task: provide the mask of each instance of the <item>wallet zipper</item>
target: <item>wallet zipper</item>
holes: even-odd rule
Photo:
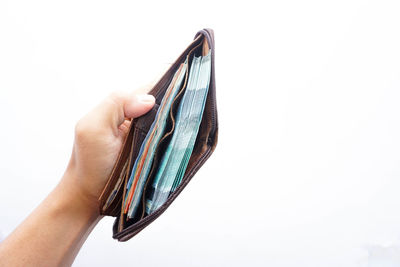
[[[203,29],[196,34],[195,39],[199,34],[203,33],[203,34],[207,40],[211,45],[209,46],[213,48],[212,55],[211,54],[213,65],[212,63],[213,68],[211,70],[211,82],[213,87],[215,88],[215,47],[213,37],[209,30],[207,29]],[[217,130],[217,126],[216,107],[216,94],[215,90],[211,90],[212,98],[214,100],[210,103],[212,112],[210,117],[211,123],[211,130],[210,134],[213,138],[214,137]],[[207,141],[209,144],[213,141],[211,137],[209,136]]]

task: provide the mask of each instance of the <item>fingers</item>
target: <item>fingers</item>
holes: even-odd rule
[[[130,124],[123,125],[127,118],[135,118],[144,114],[152,108],[155,102],[155,100],[153,96],[145,94],[140,94],[136,92],[132,93],[115,92],[105,99],[101,103],[78,122],[77,127],[80,131],[78,132],[96,132],[94,133],[113,131],[117,136],[120,131],[124,132],[124,127]]]
[[[119,124],[119,129],[121,132],[124,137],[127,133],[128,134],[131,122],[130,120],[125,120],[120,126]]]

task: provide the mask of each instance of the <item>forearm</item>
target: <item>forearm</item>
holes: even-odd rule
[[[10,236],[0,244],[0,267],[5,266],[66,266],[71,265],[75,257],[88,235],[100,219],[98,208],[98,199],[110,175],[126,135],[129,131],[131,120],[126,118],[136,118],[149,111],[155,103],[154,96],[120,93],[114,93],[78,122],[75,129],[75,140],[72,155],[64,177],[54,190]]]
[[[71,182],[76,179],[70,179],[73,174],[67,171],[62,180],[50,194],[32,213],[9,237],[0,244],[0,266],[67,266],[71,265],[80,248],[90,232],[100,219],[97,209],[94,205],[89,205]]]

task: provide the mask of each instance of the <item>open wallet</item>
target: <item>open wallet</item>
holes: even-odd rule
[[[100,207],[100,214],[116,217],[113,227],[113,238],[122,241],[126,241],[133,237],[156,219],[169,207],[190,181],[195,174],[210,156],[216,147],[218,135],[218,128],[215,85],[215,69],[214,65],[215,51],[213,29],[203,29],[196,34],[194,39],[155,85],[149,93],[155,97],[156,101],[154,106],[149,112],[142,116],[132,120],[129,131],[111,174],[105,186],[99,199]]]

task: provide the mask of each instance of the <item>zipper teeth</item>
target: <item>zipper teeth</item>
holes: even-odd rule
[[[217,129],[216,125],[217,121],[216,114],[216,101],[215,82],[215,48],[214,41],[211,34],[210,33],[207,29],[202,29],[204,30],[200,31],[206,33],[204,34],[207,39],[211,44],[212,49],[213,47],[212,56],[212,60],[211,79],[212,86],[215,90],[211,90],[213,101],[210,103],[212,112],[211,113],[211,120],[212,128],[211,126],[212,131],[210,132],[211,136],[215,136],[215,133]]]

